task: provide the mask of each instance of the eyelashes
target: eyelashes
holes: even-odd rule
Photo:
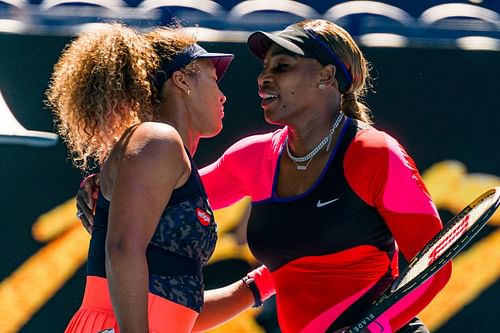
[[[280,73],[284,72],[288,69],[289,65],[290,64],[283,63],[279,63],[270,69],[272,70],[270,71]],[[265,69],[264,67],[263,72]]]
[[[282,72],[286,71],[289,66],[288,64],[283,63],[279,63],[279,64],[275,66],[274,70],[278,72]]]
[[[268,71],[271,73],[282,73],[286,72],[291,69],[293,64],[290,64],[289,62],[282,60],[278,60],[280,61],[273,61],[270,63],[264,63],[263,70],[262,68],[262,73]]]

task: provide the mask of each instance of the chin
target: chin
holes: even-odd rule
[[[222,124],[221,123],[218,127],[212,130],[208,131],[201,136],[204,138],[209,138],[213,137],[217,135],[221,132],[223,128]]]
[[[264,118],[266,122],[267,123],[271,125],[282,125],[284,124],[280,121],[274,118],[270,112],[265,112],[264,114]]]

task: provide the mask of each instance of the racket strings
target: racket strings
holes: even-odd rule
[[[403,287],[419,275],[451,247],[456,243],[455,241],[478,222],[488,210],[496,204],[498,204],[499,196],[499,191],[494,191],[480,199],[465,210],[444,228],[448,230],[425,250],[420,257],[416,258],[414,262],[410,263],[407,271],[401,278],[397,286],[392,290],[397,290]]]

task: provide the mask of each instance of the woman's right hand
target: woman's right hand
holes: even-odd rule
[[[92,228],[94,220],[94,215],[95,207],[97,202],[99,187],[99,174],[92,174],[84,179],[80,185],[76,196],[77,208],[77,216],[81,221],[86,230],[90,233],[92,233]]]

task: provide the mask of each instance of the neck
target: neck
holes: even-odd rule
[[[177,103],[165,103],[161,109],[160,109],[158,121],[168,124],[175,128],[180,135],[184,145],[188,150],[192,157],[195,153],[200,139],[200,135],[197,131],[193,129],[189,121],[188,117],[188,113],[185,106],[181,105]]]
[[[329,135],[331,129],[341,113],[341,110],[326,118],[318,118],[308,121],[303,122],[300,126],[288,125],[288,145],[293,155],[298,157],[306,155],[314,149],[325,137]]]
[[[188,136],[190,135],[183,136],[181,133],[181,137],[184,143],[191,155],[192,156],[194,156],[195,152],[196,152],[199,141],[199,136]]]
[[[337,116],[334,123],[330,129],[327,135],[313,148],[306,154],[302,156],[298,156],[293,154],[290,150],[288,140],[288,136],[285,141],[286,149],[288,157],[292,160],[296,166],[298,171],[299,170],[305,171],[314,157],[322,150],[326,147],[327,153],[334,138],[335,131],[343,119],[343,114],[340,112]]]

